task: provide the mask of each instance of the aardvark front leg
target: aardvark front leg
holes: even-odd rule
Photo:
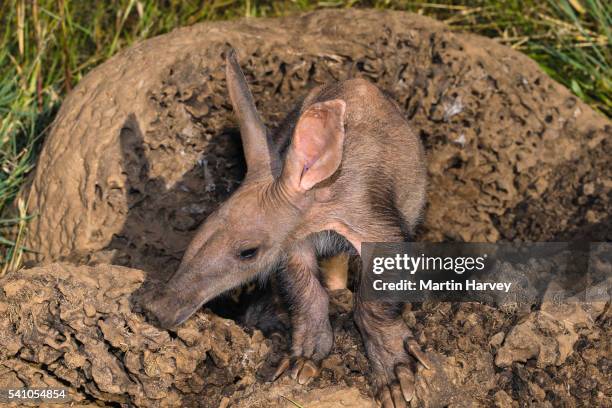
[[[319,362],[329,354],[333,344],[333,334],[328,313],[329,297],[319,280],[319,273],[317,261],[314,249],[310,243],[304,243],[297,246],[290,252],[284,278],[290,309],[292,328],[292,349],[291,358],[287,358],[281,361],[273,379],[278,378],[292,364],[291,376],[303,385],[319,374]]]
[[[411,332],[402,319],[399,309],[400,305],[376,301],[363,301],[363,299],[357,299],[355,307],[354,318],[362,336],[372,371],[371,375],[377,399],[383,408],[394,408],[406,407],[408,402],[413,398],[415,387],[414,369],[415,363],[413,356],[428,369],[430,365],[426,357],[413,337]]]
[[[354,316],[355,322],[361,334],[371,367],[371,375],[376,394],[376,398],[383,408],[395,408],[406,407],[415,395],[415,379],[414,374],[417,362],[414,358],[428,369],[432,366],[403,320],[401,314],[403,303],[365,299],[360,295],[365,292],[365,287],[360,287],[356,294]],[[389,231],[383,234],[364,237],[362,242],[399,242],[403,239],[399,231]],[[361,274],[360,285],[365,285],[368,280],[363,276],[367,272],[362,269]]]

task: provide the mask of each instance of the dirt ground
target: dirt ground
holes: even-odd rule
[[[374,407],[367,379],[368,363],[351,316],[352,293],[347,290],[333,292],[331,306],[331,319],[336,342],[331,354],[323,363],[320,377],[303,387],[287,376],[272,383],[267,380],[287,350],[287,329],[264,337],[260,330],[241,327],[231,320],[221,318],[207,310],[199,312],[175,331],[160,330],[146,320],[133,296],[146,278],[146,272],[118,266],[100,265],[93,267],[55,263],[48,266],[22,270],[0,280],[0,388],[66,388],[74,405],[161,407],[195,406],[202,407],[292,407],[294,402],[306,407]],[[420,366],[417,375],[415,407],[610,406],[610,324],[612,317],[608,302],[594,302],[588,305],[571,301],[562,306],[546,303],[538,311],[501,309],[475,303],[452,303],[429,302],[404,308],[403,318],[416,334],[433,364],[430,370]],[[612,278],[593,289],[609,289]],[[608,258],[606,274],[612,272],[612,263]]]
[[[93,70],[65,101],[45,144],[29,191],[31,209],[39,214],[29,227],[28,246],[38,252],[29,264],[43,266],[14,273],[1,280],[0,389],[8,385],[63,384],[80,403],[134,406],[294,406],[290,399],[305,407],[371,406],[367,361],[350,315],[351,292],[334,293],[332,317],[336,343],[319,380],[302,387],[287,378],[268,384],[265,377],[287,349],[287,331],[270,336],[202,311],[177,332],[165,332],[147,323],[130,300],[143,281],[163,278],[176,267],[196,227],[238,185],[245,171],[239,141],[225,89],[222,54],[230,42],[238,54],[266,123],[273,128],[308,89],[322,82],[358,76],[366,77],[392,94],[426,145],[430,180],[426,215],[417,240],[484,242],[511,241],[610,241],[612,124],[551,80],[529,58],[481,37],[451,32],[435,21],[406,13],[350,10],[317,12],[300,17],[194,25],[136,45]],[[608,305],[589,309],[566,308],[519,312],[470,303],[409,305],[403,316],[436,365],[418,374],[416,406],[611,406],[610,349],[611,313]],[[227,299],[214,309],[234,316]]]

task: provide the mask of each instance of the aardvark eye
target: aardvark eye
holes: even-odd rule
[[[254,248],[250,248],[242,250],[238,253],[238,257],[242,260],[246,260],[254,258],[257,254],[258,250],[258,247],[252,247]]]

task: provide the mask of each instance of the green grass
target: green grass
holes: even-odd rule
[[[455,29],[470,31],[494,38],[533,57],[550,76],[569,87],[575,94],[606,115],[612,115],[611,40],[612,12],[609,0],[553,0],[409,1],[375,0],[371,1],[343,0],[316,1],[310,0],[261,1],[251,0],[109,0],[105,1],[73,0],[6,0],[0,4],[0,47],[0,262],[3,266],[0,274],[19,265],[23,249],[21,241],[28,219],[26,198],[17,198],[17,193],[33,169],[42,140],[63,98],[89,70],[125,47],[137,41],[170,31],[174,28],[203,21],[244,17],[276,16],[322,8],[369,7],[407,10],[434,17],[445,22]]]

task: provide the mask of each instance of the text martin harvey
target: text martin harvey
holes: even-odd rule
[[[386,282],[382,280],[376,280],[372,283],[375,291],[411,291],[418,290],[441,291],[503,291],[508,293],[512,284],[511,282],[483,282],[475,280],[468,280],[464,282],[457,282],[450,280],[442,282],[438,282],[430,280],[419,280],[418,282],[407,280],[402,280],[394,282]]]

